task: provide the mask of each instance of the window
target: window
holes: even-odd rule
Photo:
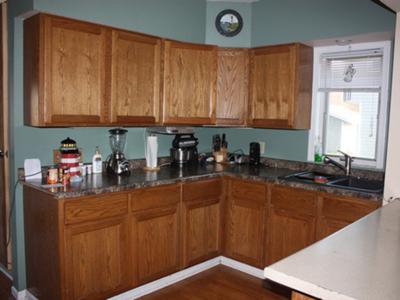
[[[309,138],[309,160],[313,160],[315,144],[320,142],[323,154],[334,157],[339,155],[338,150],[348,153],[355,158],[355,164],[379,168],[383,168],[385,157],[388,91],[390,42],[376,42],[378,43],[358,44],[347,46],[320,47],[314,49],[314,75],[312,125]]]

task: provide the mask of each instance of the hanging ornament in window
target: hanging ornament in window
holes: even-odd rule
[[[350,83],[352,80],[356,72],[356,69],[355,69],[353,64],[349,64],[351,65],[348,65],[344,73],[344,80],[346,83]]]

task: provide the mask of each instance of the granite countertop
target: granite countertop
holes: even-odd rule
[[[392,300],[399,299],[400,291],[399,279],[400,275],[400,199],[394,201],[332,235],[264,269],[264,276],[273,281],[314,297],[322,299],[381,299]]]
[[[72,184],[62,187],[45,187],[41,181],[24,181],[25,185],[32,187],[51,194],[58,199],[68,198],[112,192],[123,191],[133,189],[174,183],[179,182],[210,178],[221,176],[227,176],[244,179],[248,179],[257,181],[274,183],[311,190],[326,192],[363,198],[375,201],[382,201],[382,194],[370,193],[355,191],[317,184],[313,184],[294,182],[281,178],[297,171],[282,167],[268,167],[264,165],[257,167],[252,167],[248,165],[231,165],[209,164],[203,166],[198,165],[181,167],[175,166],[169,166],[161,167],[160,171],[156,172],[147,172],[141,169],[134,169],[130,176],[119,176],[104,174],[92,174],[85,177],[82,182]]]

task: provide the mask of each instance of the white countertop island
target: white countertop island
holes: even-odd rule
[[[324,299],[342,299],[383,300],[400,299],[400,201],[396,200],[336,233],[264,269],[264,274],[266,278],[313,297]]]

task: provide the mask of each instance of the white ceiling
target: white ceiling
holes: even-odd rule
[[[400,12],[400,0],[379,0],[380,2],[384,3],[384,4],[392,9],[397,12]]]

